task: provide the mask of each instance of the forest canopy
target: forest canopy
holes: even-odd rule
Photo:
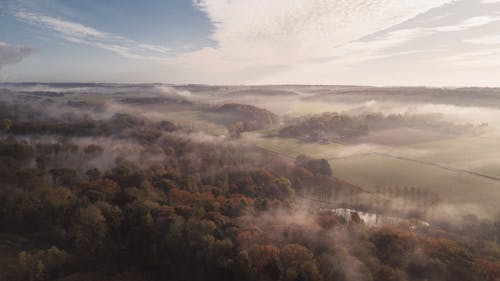
[[[105,105],[66,112],[64,108],[50,113],[43,108],[53,106],[54,101],[42,100],[37,102],[4,101],[0,103],[0,237],[8,243],[1,277],[8,280],[496,280],[500,271],[499,220],[465,218],[460,226],[441,220],[425,222],[425,210],[431,210],[439,202],[439,196],[410,187],[383,187],[375,194],[336,176],[335,170],[326,159],[299,155],[294,160],[247,143],[221,140],[175,124],[167,119],[149,118],[126,110],[109,111]],[[277,125],[279,121],[276,115],[244,105],[224,105],[216,110],[231,121],[235,114],[249,124],[243,126],[248,129]],[[366,116],[358,120],[329,113],[304,122],[332,121],[350,129],[391,119],[391,124],[410,121],[403,117]],[[367,218],[374,215],[389,223],[373,224]],[[376,196],[373,205],[362,199],[367,196]],[[284,127],[283,132],[291,132],[293,127]],[[254,118],[256,127],[247,128]],[[316,131],[316,125],[306,126]]]

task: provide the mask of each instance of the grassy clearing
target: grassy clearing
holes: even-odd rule
[[[437,163],[456,168],[468,170],[493,176],[500,176],[500,139],[496,138],[468,137],[459,138],[418,144],[402,148],[397,148],[392,151],[391,154],[403,156],[424,161]]]

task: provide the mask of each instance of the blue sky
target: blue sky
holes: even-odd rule
[[[35,13],[41,15],[52,17],[77,23],[113,34],[120,35],[139,42],[147,42],[154,44],[181,48],[186,45],[190,45],[194,48],[213,43],[209,38],[212,26],[206,15],[193,6],[192,2],[184,0],[155,1],[151,0],[136,1],[130,0],[108,0],[104,1],[90,0],[83,1],[75,0],[61,1],[45,0],[21,1],[1,0],[2,17],[0,30],[3,37],[22,43],[35,45],[41,42],[31,35],[50,36],[49,33],[21,21],[13,14],[17,12]]]
[[[167,0],[161,1],[103,0],[0,0],[0,77],[1,81],[82,82],[144,82],[234,84],[363,84],[380,85],[481,86],[500,86],[496,73],[500,73],[500,0],[494,0],[275,0]]]
[[[28,1],[19,1],[1,0],[0,5],[0,41],[10,45],[30,47],[33,51],[10,71],[3,71],[3,81],[101,81],[111,82],[115,80],[137,82],[147,79],[138,74],[142,72],[169,70],[169,66],[159,66],[153,59],[171,57],[179,53],[187,52],[216,44],[210,37],[213,26],[207,16],[194,6],[192,2],[183,0],[153,1],[112,0],[102,1],[93,0],[85,1],[50,1],[46,0]],[[80,34],[78,28],[89,28],[107,35],[97,40],[91,38],[85,43],[79,42],[87,37]],[[57,31],[57,24],[63,25],[65,22],[77,25],[75,30],[64,32]],[[110,46],[121,46],[140,49],[129,54],[121,54],[119,49],[114,51]],[[58,19],[55,25],[45,25],[42,21]],[[134,55],[144,56],[144,59],[134,57]],[[101,43],[105,46],[97,46],[96,42]]]

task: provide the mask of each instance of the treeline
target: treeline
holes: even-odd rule
[[[381,113],[374,113],[358,115],[354,116],[350,115],[335,113],[323,113],[323,114],[297,118],[290,121],[288,125],[278,131],[278,135],[284,137],[294,137],[313,142],[333,140],[347,141],[356,139],[365,135],[373,131],[388,129],[407,128],[411,128],[435,131],[450,134],[476,133],[481,131],[481,128],[487,126],[486,124],[479,126],[474,126],[470,124],[457,124],[439,119],[432,116],[421,115],[393,114],[385,115]]]
[[[228,128],[229,135],[234,138],[240,137],[241,133],[246,131],[250,131],[270,128],[279,125],[280,119],[278,116],[268,110],[253,106],[244,104],[231,103],[212,108],[210,111],[214,116],[215,121],[219,122],[227,126]]]
[[[174,124],[168,121],[154,122],[142,117],[122,113],[118,112],[111,115],[111,117],[93,118],[86,112],[80,114],[63,112],[52,116],[47,114],[39,108],[34,108],[29,105],[16,103],[11,105],[7,103],[0,102],[0,130],[15,135],[33,136],[40,135],[49,135],[71,137],[98,137],[131,138],[142,142],[146,142],[150,143],[155,141],[165,132],[173,132],[176,128]]]

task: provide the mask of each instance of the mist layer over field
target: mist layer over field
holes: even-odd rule
[[[1,234],[6,241],[0,278],[30,279],[37,272],[48,278],[73,274],[76,280],[96,280],[109,274],[134,280],[160,280],[167,274],[183,280],[227,279],[248,280],[398,280],[456,280],[457,276],[473,280],[490,280],[497,273],[500,204],[500,89],[381,88],[345,86],[225,86],[146,84],[23,84],[0,84],[0,224],[9,231]],[[34,233],[15,236],[10,233]]]
[[[196,137],[255,145],[286,157],[295,157],[302,154],[328,159],[336,175],[371,191],[377,186],[406,186],[436,192],[446,202],[454,203],[462,213],[471,210],[482,217],[500,211],[496,202],[500,195],[500,151],[498,141],[500,131],[500,90],[493,88],[387,88],[343,86],[221,86],[146,84],[2,84],[2,94],[0,99],[29,103],[34,101],[45,104],[47,114],[54,116],[63,116],[68,113],[86,115],[99,118],[105,118],[122,111],[145,116],[157,120],[168,120],[178,125],[204,132]],[[281,124],[245,130],[237,140],[230,138],[227,118],[212,109],[225,104],[247,104],[265,109],[279,116]],[[312,127],[314,122],[332,122],[332,117],[350,121],[349,126],[358,126],[356,131],[341,126],[355,137],[349,137],[338,133],[339,127]],[[279,133],[285,126],[297,126],[301,133],[284,135]],[[329,120],[320,120],[329,113]]]

